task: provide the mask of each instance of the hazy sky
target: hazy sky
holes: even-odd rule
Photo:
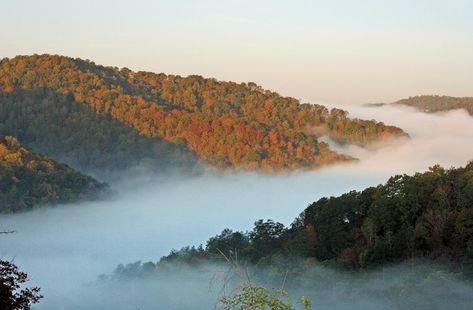
[[[199,74],[225,80],[252,81],[285,95],[331,102],[353,103],[391,101],[411,95],[426,94],[439,94],[459,96],[473,96],[473,0],[352,0],[313,1],[293,0],[187,0],[160,1],[86,0],[76,1],[54,0],[0,0],[0,57],[11,57],[18,54],[53,53],[90,59],[103,65],[126,66],[132,69],[181,74]]]

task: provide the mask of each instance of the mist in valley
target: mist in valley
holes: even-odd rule
[[[303,308],[298,302],[300,297],[305,296],[312,301],[312,309],[470,309],[473,296],[473,285],[461,275],[455,274],[445,265],[414,261],[361,272],[343,272],[320,266],[307,266],[296,272],[286,272],[259,268],[247,268],[253,284],[263,285],[269,288],[282,288],[290,293],[291,300],[298,310]],[[68,302],[68,309],[191,309],[204,310],[218,308],[218,301],[221,296],[234,294],[242,283],[238,276],[231,281],[224,280],[230,272],[227,265],[206,264],[196,267],[180,266],[167,266],[164,271],[158,268],[156,272],[134,277],[119,276],[115,278],[114,272],[105,280],[101,279],[82,286]],[[60,308],[62,302],[50,303],[53,308]],[[135,263],[133,267],[127,267],[133,270],[139,263]]]
[[[211,265],[205,270],[182,270],[153,278],[118,281],[97,281],[99,274],[111,274],[117,265],[141,261],[157,261],[172,249],[178,249],[186,245],[198,245],[227,227],[237,230],[250,230],[256,220],[269,218],[289,225],[308,204],[324,196],[330,196],[383,183],[394,174],[420,172],[437,163],[446,167],[465,165],[473,156],[473,119],[462,110],[439,114],[427,114],[399,106],[368,107],[337,105],[351,112],[350,116],[377,120],[403,128],[410,136],[409,140],[396,141],[370,149],[342,145],[326,140],[334,149],[360,159],[360,161],[332,166],[309,172],[297,172],[280,175],[263,175],[255,173],[205,173],[199,176],[186,178],[175,177],[158,180],[143,173],[118,180],[110,185],[116,194],[107,200],[38,209],[31,212],[1,216],[0,229],[17,231],[13,234],[1,236],[0,253],[2,259],[12,260],[31,276],[31,284],[40,286],[45,297],[35,308],[40,309],[207,309],[214,306],[218,295],[218,287],[208,290],[215,271]],[[444,294],[454,294],[460,303],[473,295],[472,288],[459,279],[447,274],[436,273],[421,264],[414,266],[394,266],[362,276],[348,276],[328,269],[316,268],[307,277],[292,279],[294,295],[309,295],[314,301],[314,308],[379,308],[385,306],[395,308],[404,302],[430,309],[428,302],[438,301],[439,308],[447,302]],[[391,304],[385,304],[384,291],[403,290],[406,282],[412,284],[412,292],[397,292]]]

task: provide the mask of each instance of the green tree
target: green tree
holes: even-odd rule
[[[38,303],[43,296],[39,294],[40,288],[36,287],[28,288],[21,288],[28,280],[27,273],[19,271],[17,266],[11,262],[3,260],[0,260],[0,309],[7,310],[30,310],[32,304]]]
[[[220,299],[220,305],[219,309],[224,310],[296,310],[290,299],[289,293],[283,289],[279,289],[275,288],[269,289],[264,286],[249,284],[240,287],[234,295],[229,296],[225,296]],[[304,310],[310,310],[311,306],[311,303],[309,299],[305,297],[301,297],[300,302]]]

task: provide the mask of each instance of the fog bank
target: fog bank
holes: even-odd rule
[[[360,190],[368,186],[384,183],[391,175],[425,170],[430,166],[438,163],[447,167],[463,165],[473,157],[473,119],[464,111],[454,111],[443,114],[425,114],[410,108],[389,106],[378,107],[340,106],[351,112],[350,116],[372,119],[399,126],[408,132],[411,137],[410,141],[399,141],[377,149],[368,150],[353,146],[334,145],[338,150],[359,158],[359,162],[328,167],[315,171],[272,176],[244,173],[218,175],[209,173],[200,177],[181,180],[157,181],[141,176],[137,182],[111,184],[118,194],[114,199],[36,210],[28,213],[0,216],[0,230],[16,230],[15,234],[5,235],[0,238],[0,256],[4,259],[11,259],[30,275],[32,285],[39,285],[45,298],[36,308],[40,309],[90,309],[92,304],[86,304],[87,300],[95,301],[106,292],[84,289],[97,278],[99,274],[110,272],[117,264],[138,261],[156,261],[172,249],[194,244],[198,245],[227,227],[238,230],[251,230],[254,220],[270,218],[288,225],[308,204],[324,196],[337,195],[354,189]],[[114,298],[104,298],[99,308],[116,309],[114,300],[120,302],[124,309],[136,309],[142,290],[129,285],[127,298],[120,299],[118,289]],[[180,297],[162,293],[157,295],[174,301]],[[162,286],[158,291],[165,292],[165,282]]]
[[[319,266],[309,266],[294,269],[286,274],[283,270],[255,269],[250,267],[247,271],[253,284],[261,284],[268,288],[283,288],[289,292],[292,301],[295,305],[301,296],[309,297],[312,302],[312,309],[460,309],[470,309],[473,296],[473,286],[471,281],[466,281],[461,275],[453,273],[444,265],[413,261],[368,271],[358,272],[342,272]],[[205,264],[192,268],[180,266],[166,266],[165,270],[152,273],[131,275],[96,281],[80,288],[68,305],[68,309],[181,309],[205,310],[214,309],[218,304],[219,298],[225,294],[235,294],[242,282],[236,278],[224,284],[223,278],[228,275],[228,267],[224,265]],[[49,304],[54,308],[60,308],[59,304]]]

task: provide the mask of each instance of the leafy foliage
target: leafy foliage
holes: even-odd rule
[[[401,129],[375,122],[348,118],[346,111],[335,109],[328,111],[325,107],[318,105],[301,104],[294,98],[283,97],[273,92],[265,90],[253,83],[221,82],[196,76],[183,77],[145,72],[133,72],[126,68],[121,69],[99,66],[89,61],[49,55],[4,58],[0,63],[0,92],[12,94],[22,90],[36,90],[45,88],[50,91],[71,97],[75,101],[86,104],[99,114],[108,116],[136,130],[143,136],[161,138],[172,143],[185,144],[188,149],[196,153],[201,161],[216,167],[228,167],[247,169],[277,170],[307,168],[350,159],[329,149],[327,144],[316,140],[319,135],[328,135],[341,142],[364,145],[371,142],[406,135]]]
[[[247,284],[240,287],[238,292],[230,296],[223,296],[219,301],[221,305],[219,309],[224,310],[295,310],[295,308],[290,300],[288,292],[282,289],[273,288],[269,289],[261,285]],[[301,303],[305,310],[309,310],[311,305],[310,300],[305,297],[301,297]]]
[[[97,181],[92,178],[75,171],[67,166],[58,163],[30,150],[19,143],[17,139],[11,136],[5,136],[0,141],[0,212],[12,212],[26,209],[30,209],[37,205],[49,203],[71,202],[84,198],[96,198],[106,187],[106,185]]]
[[[281,224],[270,221],[257,221],[253,230],[249,232],[234,232],[228,229],[208,240],[206,248],[198,251],[198,258],[202,261],[215,260],[215,250],[221,249],[225,255],[238,255],[239,260],[260,264],[278,263],[279,258],[307,258],[349,268],[360,268],[414,258],[439,259],[448,259],[455,263],[473,264],[473,163],[469,163],[466,167],[445,169],[439,166],[432,167],[426,172],[413,175],[398,175],[390,178],[386,184],[368,188],[360,192],[353,191],[337,197],[323,198],[309,205],[302,214],[288,229]],[[187,248],[162,259],[164,261],[179,259],[183,261],[195,261],[197,257]]]
[[[20,289],[20,286],[29,280],[26,273],[19,271],[17,266],[11,262],[3,260],[0,260],[0,309],[7,310],[27,310],[31,309],[31,305],[39,302],[42,297],[39,293],[40,289],[37,287]]]
[[[0,94],[0,135],[12,135],[20,139],[23,143],[48,156],[82,171],[98,176],[103,179],[112,179],[116,173],[135,167],[144,167],[149,171],[161,173],[176,169],[182,172],[191,172],[196,164],[196,157],[187,151],[184,146],[171,143],[159,138],[148,138],[140,135],[134,130],[113,119],[108,115],[97,114],[91,107],[74,101],[72,96],[63,95],[46,89],[22,90],[11,93]]]

